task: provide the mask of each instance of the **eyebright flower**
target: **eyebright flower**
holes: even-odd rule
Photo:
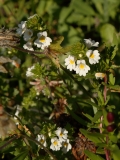
[[[69,144],[69,139],[67,139],[63,142],[62,143],[62,149],[63,153],[67,153],[72,147],[70,143]]]
[[[30,42],[28,41],[27,43],[23,45],[23,48],[29,50],[34,51],[34,49],[32,47],[32,42]]]
[[[62,147],[60,140],[55,137],[51,139],[51,144],[50,149],[55,150],[55,151],[60,150],[61,145]]]
[[[98,47],[99,43],[100,42],[94,42],[96,41],[92,40],[90,38],[88,39],[84,39],[85,45],[86,43],[87,48],[94,47]]]
[[[98,78],[103,79],[105,77],[105,73],[96,73],[95,75],[96,79],[100,79]]]
[[[77,65],[75,69],[76,73],[80,75],[81,76],[86,76],[86,72],[87,74],[89,69],[90,71],[90,67],[87,65],[86,64],[85,60],[77,60]]]
[[[26,29],[24,33],[24,36],[23,37],[25,41],[26,41],[30,40],[33,34],[33,31],[30,29]]]
[[[19,25],[18,23],[17,34],[21,36],[25,31],[26,29],[26,21],[21,21],[21,23]]]
[[[69,55],[65,60],[65,65],[67,66],[67,70],[68,69],[71,71],[75,69],[75,61],[73,56]]]
[[[99,62],[100,56],[100,52],[99,54],[98,50],[93,50],[95,51],[91,50],[88,50],[86,53],[86,55],[89,59],[89,63],[91,64],[95,64]]]
[[[35,74],[31,72],[35,67],[33,66],[31,67],[29,67],[26,72],[26,76],[29,77],[33,76]]]
[[[56,131],[55,130],[56,135],[60,138],[59,139],[61,142],[66,140],[67,139],[67,135],[68,131],[66,129],[58,127]]]
[[[44,48],[49,46],[52,41],[52,39],[48,37],[47,38],[47,33],[45,30],[44,32],[40,32],[37,34],[38,38],[39,39],[35,40],[34,45],[35,45],[39,48],[44,49]]]
[[[46,139],[46,137],[42,134],[37,136],[37,141],[39,141],[45,148],[47,146]],[[41,149],[43,149],[42,147]]]

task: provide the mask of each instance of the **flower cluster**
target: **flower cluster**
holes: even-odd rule
[[[57,151],[60,150],[61,146],[62,148],[63,153],[67,153],[72,147],[70,143],[69,144],[69,139],[67,137],[68,131],[66,129],[58,127],[56,131],[55,132],[55,133],[57,137],[55,137],[51,139],[51,144],[50,149],[55,150],[53,151]]]
[[[55,151],[59,151],[62,146],[62,151],[63,153],[67,153],[72,147],[70,143],[69,144],[69,139],[66,137],[68,137],[67,133],[68,135],[68,131],[66,129],[58,127],[56,131],[55,130],[56,137],[51,138],[51,142],[50,149],[54,150]],[[45,147],[47,146],[46,137],[42,134],[37,136],[37,140]],[[41,149],[43,149],[42,146]]]
[[[72,70],[76,72],[76,74],[79,74],[81,76],[86,76],[86,72],[87,74],[88,72],[90,69],[91,68],[87,65],[85,60],[83,59],[75,60],[75,57],[71,55],[69,55],[65,60],[65,64],[70,71],[72,71]],[[100,52],[99,54],[98,50],[91,50],[93,49],[87,51],[85,56],[86,56],[87,59],[88,57],[89,62],[91,65],[94,64],[99,63],[100,57]],[[89,48],[94,47],[98,47],[99,42],[92,41],[91,39],[84,39],[85,43],[88,49]],[[80,58],[83,56],[79,56]]]
[[[19,36],[23,36],[24,41],[26,42],[23,46],[24,49],[34,51],[34,46],[38,46],[36,47],[39,48],[43,50],[47,47],[49,46],[52,41],[52,39],[47,36],[47,31],[43,30],[39,32],[38,29],[36,33],[36,29],[35,31],[31,26],[31,28],[27,28],[27,21],[22,21],[20,22],[22,23],[18,24],[17,33]],[[32,16],[27,19],[30,21],[30,20],[32,21],[36,15]]]

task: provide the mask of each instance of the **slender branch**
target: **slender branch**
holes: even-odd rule
[[[20,51],[32,54],[32,55],[35,54],[45,54],[46,50],[42,51],[43,52],[37,51],[33,51],[24,49],[20,47],[11,45],[10,47],[11,47]]]
[[[39,142],[33,138],[26,135],[23,135],[21,136],[31,141],[36,143],[36,144],[40,145],[40,147],[44,149],[53,159],[53,160],[57,160],[55,156],[45,147]]]
[[[2,150],[3,149],[16,139],[18,138],[15,136],[8,141],[2,146],[0,146],[0,150]]]

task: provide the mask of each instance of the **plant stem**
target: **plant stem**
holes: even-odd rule
[[[31,141],[36,143],[36,144],[40,145],[40,147],[44,149],[53,159],[53,160],[57,160],[55,156],[45,147],[39,142],[33,138],[26,135],[22,135],[22,137],[27,139]]]
[[[15,136],[8,141],[2,146],[0,146],[0,150],[1,150],[7,146],[16,139],[18,138]]]
[[[107,86],[106,88],[107,80],[107,75],[105,75],[104,80],[105,83],[103,93],[104,98],[104,102],[106,102],[107,92]],[[109,151],[108,149],[104,148],[106,157],[106,160],[110,160],[110,156]],[[108,143],[108,139],[109,140],[107,135],[106,138],[106,143]]]

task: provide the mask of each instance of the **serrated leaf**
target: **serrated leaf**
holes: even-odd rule
[[[87,150],[85,150],[84,153],[92,160],[105,160],[103,158],[97,155],[96,155],[93,153]]]

